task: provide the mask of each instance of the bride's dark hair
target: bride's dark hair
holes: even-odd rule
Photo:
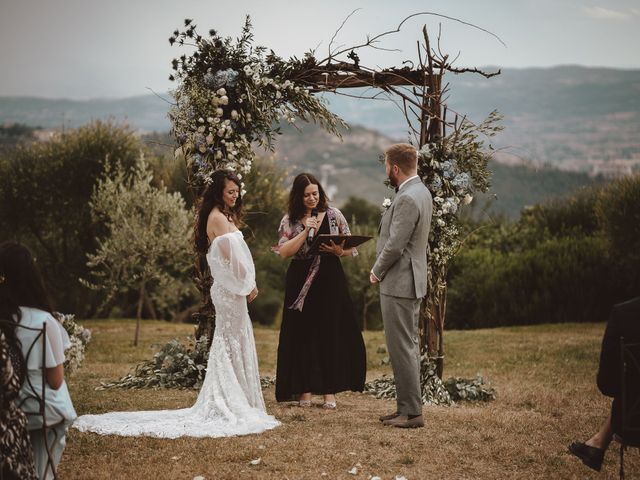
[[[209,247],[209,242],[206,230],[208,217],[211,211],[216,207],[231,221],[238,223],[242,221],[242,204],[241,183],[237,176],[231,170],[216,170],[211,177],[212,183],[208,184],[198,202],[196,222],[194,228],[194,241],[197,252],[205,254]],[[225,204],[223,199],[223,195],[226,179],[235,183],[240,191],[233,209],[228,209]]]

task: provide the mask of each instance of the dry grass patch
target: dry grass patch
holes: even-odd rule
[[[215,439],[165,439],[114,437],[71,431],[60,469],[62,479],[191,479],[199,474],[208,479],[365,479],[372,474],[388,480],[402,474],[408,479],[550,479],[617,478],[617,444],[608,452],[602,474],[594,474],[566,452],[566,447],[573,439],[586,439],[604,418],[610,402],[599,394],[594,383],[603,324],[588,325],[575,324],[447,332],[446,376],[472,377],[480,372],[498,391],[497,401],[484,404],[459,404],[454,407],[425,407],[426,428],[408,431],[381,427],[376,416],[394,410],[394,401],[378,400],[369,395],[350,393],[338,395],[338,410],[333,412],[316,407],[305,409],[275,402],[273,387],[264,391],[267,407],[284,425],[260,435]],[[120,390],[94,391],[101,381],[110,381],[128,372],[137,362],[150,358],[155,350],[151,345],[192,334],[194,326],[152,322],[143,323],[140,347],[131,347],[134,322],[123,320],[82,322],[94,333],[84,365],[68,384],[79,414],[121,410],[180,408],[190,406],[198,393],[191,391],[165,390]],[[274,375],[278,331],[256,327],[255,332],[262,375]],[[370,379],[389,372],[389,367],[379,365],[385,354],[376,351],[385,342],[381,332],[365,332]],[[640,455],[637,450],[627,453],[627,478],[640,478]],[[357,476],[347,473],[357,465]],[[260,457],[258,466],[249,462]]]

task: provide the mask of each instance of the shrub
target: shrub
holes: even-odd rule
[[[610,248],[612,261],[619,274],[622,285],[621,289],[625,298],[640,295],[640,175],[614,181],[601,191],[596,206],[596,211],[599,224]]]
[[[528,250],[512,253],[500,253],[478,248],[463,252],[456,261],[455,276],[449,281],[448,328],[470,328],[545,323],[603,321],[616,297],[616,287],[605,240],[595,237],[565,237],[549,239]]]
[[[11,155],[0,159],[0,241],[15,240],[27,244],[33,251],[60,310],[73,311],[83,317],[93,314],[98,303],[95,293],[81,286],[78,279],[87,275],[88,269],[85,263],[85,254],[96,248],[96,235],[102,231],[102,225],[93,223],[88,205],[95,183],[103,172],[105,163],[112,166],[118,162],[129,168],[138,158],[141,145],[128,127],[102,122],[95,122],[87,126],[58,135],[47,141],[20,146]]]

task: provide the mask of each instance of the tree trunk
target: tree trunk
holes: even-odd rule
[[[133,344],[134,346],[138,345],[139,334],[140,328],[140,323],[142,314],[142,310],[145,296],[145,281],[143,280],[140,287],[139,297],[137,309],[137,315],[135,332]]]
[[[428,297],[425,297],[421,306],[421,330],[420,334],[421,352],[426,352],[429,358],[435,360],[436,366],[436,372],[439,378],[442,379],[444,367],[444,340],[443,336],[444,330],[444,323],[446,312],[446,296],[447,290],[445,285],[441,295],[437,295],[429,301]]]
[[[144,299],[145,305],[151,316],[153,320],[157,320],[158,318],[152,302],[147,292],[145,291]]]

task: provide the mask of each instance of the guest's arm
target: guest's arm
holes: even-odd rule
[[[58,390],[61,386],[64,380],[64,370],[63,363],[55,367],[46,369],[46,374],[47,384],[54,390]]]
[[[62,332],[63,328],[52,316],[47,321],[47,336],[48,342],[53,354],[56,363],[61,362],[57,365],[51,366],[47,366],[46,371],[46,378],[48,386],[57,391],[62,385],[64,381],[64,368],[63,363],[65,358],[64,353],[65,348],[62,336],[67,334]]]

